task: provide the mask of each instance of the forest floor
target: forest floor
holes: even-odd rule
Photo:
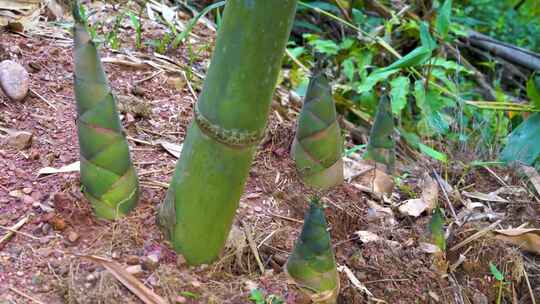
[[[176,148],[182,142],[208,65],[215,33],[201,25],[196,26],[188,48],[182,47],[166,56],[157,56],[146,49],[133,51],[133,28],[120,28],[122,45],[131,47],[114,52],[102,47],[105,68],[122,109],[122,119],[140,179],[142,192],[139,205],[129,216],[114,222],[97,220],[81,192],[78,172],[38,175],[38,171],[46,166],[58,168],[78,161],[76,109],[72,86],[73,69],[71,37],[65,30],[42,22],[27,35],[0,31],[3,58],[12,58],[30,71],[31,91],[24,102],[13,102],[0,94],[0,127],[32,132],[34,140],[28,149],[17,150],[7,145],[0,146],[0,227],[9,227],[27,219],[13,237],[0,244],[0,303],[141,303],[139,299],[100,265],[75,255],[95,255],[113,260],[128,268],[142,282],[156,293],[176,303],[249,303],[250,290],[256,288],[281,297],[287,303],[306,303],[299,291],[288,283],[282,267],[300,231],[308,197],[319,193],[327,206],[326,211],[338,264],[347,266],[352,272],[341,272],[340,303],[495,303],[501,291],[504,303],[532,303],[531,294],[540,302],[540,258],[496,237],[495,230],[521,226],[540,227],[540,200],[527,180],[508,168],[464,165],[471,159],[455,155],[445,167],[420,157],[414,161],[401,161],[399,167],[400,183],[391,199],[383,201],[363,190],[359,176],[327,192],[317,193],[303,186],[296,174],[289,152],[294,133],[295,119],[301,104],[282,87],[277,90],[270,117],[268,135],[259,147],[235,221],[231,237],[220,259],[212,265],[188,267],[164,239],[155,223],[156,209],[163,199],[177,159],[163,147]],[[437,190],[439,204],[445,208],[448,223],[446,260],[426,249],[425,243],[431,241],[428,228],[430,217],[425,211],[418,217],[401,215],[397,207],[406,200],[421,197],[426,172],[442,177],[444,191]],[[494,279],[489,263],[497,264],[505,277],[504,285]],[[376,241],[363,240],[356,231],[370,231],[379,237]],[[144,35],[161,35],[150,23]],[[259,255],[265,270],[262,274],[254,254]],[[358,279],[372,295],[355,285],[354,278]],[[352,146],[351,137],[347,136],[347,147]],[[0,237],[10,230],[1,229]],[[465,239],[481,231],[470,241]]]

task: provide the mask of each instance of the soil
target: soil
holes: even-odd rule
[[[81,193],[78,172],[38,176],[36,172],[45,167],[61,167],[77,161],[79,156],[76,128],[76,109],[72,85],[73,67],[70,35],[54,26],[42,22],[38,31],[21,34],[0,31],[2,56],[7,56],[24,65],[30,73],[32,91],[23,102],[12,102],[0,94],[0,126],[33,133],[33,142],[28,149],[18,150],[5,145],[0,146],[0,227],[10,227],[25,217],[29,219],[12,238],[0,244],[0,303],[143,303],[102,267],[73,254],[96,255],[114,260],[124,266],[141,265],[137,278],[156,293],[178,303],[249,303],[250,290],[255,287],[280,297],[287,303],[307,303],[295,286],[289,284],[282,268],[301,229],[301,223],[310,195],[320,195],[327,206],[326,213],[338,264],[347,266],[374,296],[370,298],[356,287],[345,273],[341,273],[340,303],[493,303],[503,289],[502,303],[532,303],[531,292],[540,302],[540,258],[487,235],[456,250],[448,250],[445,258],[423,251],[419,243],[430,241],[428,225],[431,218],[426,213],[416,218],[398,215],[395,205],[408,198],[417,197],[422,190],[418,182],[425,170],[436,170],[454,189],[487,193],[502,188],[501,182],[524,189],[516,195],[507,195],[508,203],[487,203],[491,211],[504,214],[498,228],[527,224],[531,227],[540,227],[540,202],[525,180],[509,168],[491,167],[492,173],[481,167],[464,168],[456,166],[442,167],[419,158],[415,163],[401,163],[403,184],[392,198],[397,224],[392,226],[371,214],[367,202],[385,203],[353,186],[354,180],[328,191],[317,193],[302,185],[289,154],[299,105],[282,85],[275,95],[266,138],[259,147],[235,221],[233,231],[250,230],[264,265],[265,273],[261,274],[253,252],[243,239],[227,247],[218,261],[211,265],[188,267],[182,257],[174,252],[155,224],[156,209],[163,199],[177,159],[154,142],[181,143],[192,117],[192,110],[203,81],[201,77],[208,65],[215,33],[198,23],[188,45],[166,54],[177,72],[165,71],[145,65],[128,66],[117,62],[104,64],[111,86],[117,95],[134,106],[123,107],[122,120],[141,182],[142,195],[138,206],[128,217],[112,222],[99,220],[94,217],[88,202]],[[486,220],[451,226],[447,248],[451,248],[490,223]],[[115,58],[134,51],[134,30],[127,26],[120,29],[122,50],[115,52],[106,47],[101,48],[102,57]],[[362,243],[354,233],[359,230],[368,230],[380,236],[381,241]],[[505,275],[506,283],[501,287],[490,272],[489,262],[496,264]],[[447,225],[454,221],[449,204],[441,192],[438,201],[445,209]],[[461,255],[466,259],[451,272],[441,271],[441,265],[453,265]],[[450,202],[457,213],[464,208],[459,197],[449,195]],[[148,35],[160,36],[159,27],[144,29]],[[139,52],[155,59],[151,48],[146,46]],[[522,273],[528,274],[529,287]],[[352,146],[352,140],[348,137],[346,145]],[[2,228],[0,236],[8,232]]]

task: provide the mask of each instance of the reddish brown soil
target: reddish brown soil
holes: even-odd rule
[[[122,264],[143,264],[143,271],[136,277],[157,293],[172,300],[181,295],[190,303],[249,303],[249,287],[256,285],[267,293],[277,294],[289,303],[302,303],[302,296],[292,285],[288,285],[282,267],[301,228],[301,221],[310,195],[319,193],[328,207],[326,211],[338,263],[349,267],[374,296],[389,303],[459,303],[456,294],[462,294],[469,300],[461,303],[474,303],[475,293],[482,293],[493,303],[498,287],[489,272],[488,262],[513,267],[520,261],[526,265],[533,288],[540,285],[540,269],[537,256],[525,255],[503,243],[482,239],[473,243],[467,257],[473,257],[448,276],[440,274],[434,265],[434,256],[419,250],[418,243],[429,240],[427,227],[430,217],[398,218],[397,226],[389,227],[369,217],[366,202],[373,199],[347,183],[331,191],[316,193],[301,185],[288,152],[294,131],[294,115],[283,116],[276,113],[298,112],[298,105],[288,101],[288,94],[277,94],[270,120],[268,135],[257,153],[235,222],[236,227],[250,227],[267,272],[261,275],[252,252],[244,245],[236,255],[234,248],[225,250],[221,259],[213,265],[190,268],[172,251],[155,224],[156,209],[166,193],[162,183],[169,183],[176,159],[158,146],[141,143],[163,140],[175,143],[182,142],[195,98],[186,84],[179,91],[173,84],[184,77],[180,74],[161,73],[138,85],[138,81],[156,73],[152,68],[133,68],[115,64],[104,64],[112,87],[118,95],[132,96],[134,91],[152,108],[147,117],[130,118],[127,114],[122,122],[130,139],[132,155],[141,180],[142,197],[136,210],[124,219],[114,222],[95,220],[86,199],[82,196],[77,172],[37,177],[37,170],[47,166],[60,167],[78,160],[78,147],[75,122],[76,113],[72,87],[73,67],[70,42],[34,35],[29,37],[0,31],[2,45],[8,54],[31,71],[31,88],[50,102],[54,109],[32,93],[21,103],[15,103],[0,95],[0,126],[32,132],[35,138],[29,150],[16,150],[4,145],[0,147],[0,226],[9,227],[28,215],[30,219],[15,236],[0,247],[0,303],[33,303],[14,290],[47,303],[140,303],[137,298],[100,266],[71,254],[92,254],[110,258]],[[538,200],[526,193],[506,204],[492,204],[494,210],[507,213],[503,225],[529,222],[531,226],[540,226]],[[197,27],[198,40],[191,45],[197,56],[188,55],[185,48],[168,55],[178,62],[203,73],[208,60],[212,34]],[[449,183],[461,187],[473,184],[474,190],[488,193],[500,187],[497,180],[482,168],[469,171],[450,172]],[[352,284],[345,274],[341,274],[341,303],[368,303],[367,297]],[[520,303],[532,303],[523,279],[505,288],[505,303],[511,303],[512,287]],[[362,244],[353,236],[356,230],[369,230],[387,239],[398,242],[399,246],[391,246],[384,242]],[[450,247],[487,224],[476,222],[453,231],[449,243]],[[495,169],[510,185],[525,185],[510,170]],[[409,187],[419,193],[415,177],[421,176],[422,170],[412,170]],[[454,262],[467,247],[448,254],[449,264]],[[123,46],[133,47],[132,35],[126,31]],[[153,265],[147,261],[149,255],[159,255],[159,265]],[[203,80],[195,78],[190,83],[197,91]],[[115,55],[103,49],[102,57]],[[459,202],[452,197],[454,207],[460,209]],[[68,239],[75,234],[79,236],[74,242]]]

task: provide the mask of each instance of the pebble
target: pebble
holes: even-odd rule
[[[30,82],[28,73],[23,66],[16,62],[9,60],[4,61],[0,62],[0,87],[8,98],[9,98],[13,101],[20,101],[24,99],[28,93],[29,87]]]
[[[175,303],[179,303],[179,304],[183,303],[187,303],[187,299],[185,297],[181,296],[177,296],[176,298],[175,296]]]
[[[9,133],[7,139],[6,143],[10,146],[18,150],[21,150],[26,149],[30,147],[32,143],[33,135],[32,133],[24,131],[14,131]]]
[[[67,236],[68,240],[72,243],[76,242],[79,238],[80,237],[79,234],[74,231],[70,231]]]
[[[139,257],[135,255],[131,255],[127,256],[125,260],[128,265],[135,265],[139,264]]]
[[[132,265],[125,268],[126,272],[131,273],[129,274],[136,275],[142,273],[143,270],[141,265]]]

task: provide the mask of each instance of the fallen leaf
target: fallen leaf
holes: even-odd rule
[[[421,198],[424,202],[426,206],[428,211],[432,211],[437,206],[438,202],[438,196],[439,186],[436,180],[430,174],[426,172],[423,176],[421,183],[422,192],[421,194]]]
[[[366,243],[370,242],[374,242],[380,240],[380,237],[374,233],[369,231],[357,231],[353,234],[356,234],[361,242]]]
[[[372,170],[374,166],[372,162],[359,159],[357,159],[346,157],[343,158],[344,168],[344,176],[345,180],[351,180],[359,176]]]
[[[517,246],[526,251],[532,252],[540,255],[540,229],[530,228],[529,229],[523,228],[515,228],[517,229],[512,229],[494,230],[495,237],[498,239],[509,242]]]
[[[419,245],[419,249],[424,252],[429,253],[434,253],[441,252],[441,250],[437,245],[430,243],[424,242],[420,242]]]
[[[399,246],[399,242],[380,238],[378,235],[372,232],[368,231],[357,231],[353,234],[357,235],[359,240],[363,243],[376,242],[381,240],[388,245],[395,247]]]
[[[375,220],[379,222],[382,221],[386,224],[390,226],[394,226],[397,222],[394,217],[393,211],[389,208],[387,207],[383,207],[374,202],[375,201],[368,200],[367,203],[369,208],[368,211],[368,220]]]
[[[49,167],[45,167],[39,170],[37,174],[38,176],[42,175],[55,174],[61,173],[76,172],[80,171],[80,162],[78,161],[67,165],[63,166],[60,168]]]
[[[494,192],[489,193],[487,194],[475,191],[476,192],[472,192],[462,191],[463,195],[467,197],[476,199],[484,201],[499,202],[507,203],[509,201],[500,197]]]
[[[421,215],[425,210],[429,209],[428,204],[422,199],[410,199],[406,201],[398,208],[398,209],[402,215],[417,217]]]
[[[78,255],[78,257],[84,258],[92,261],[102,266],[112,273],[115,278],[119,280],[122,284],[132,292],[142,301],[146,304],[167,304],[166,300],[153,292],[153,291],[149,289],[136,278],[131,274],[124,269],[121,265],[116,262],[98,256],[92,255]]]
[[[178,145],[178,144],[171,143],[166,141],[158,141],[157,143],[169,153],[176,158],[179,158],[182,150],[182,144]]]
[[[528,166],[523,165],[522,164],[521,169],[526,176],[527,176],[534,187],[538,195],[539,194],[540,196],[540,175],[536,170],[535,168]]]

